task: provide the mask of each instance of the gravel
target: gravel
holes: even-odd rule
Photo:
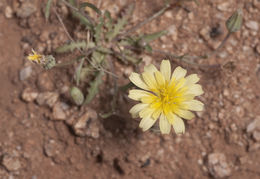
[[[211,175],[215,178],[222,178],[227,177],[231,175],[231,169],[227,162],[226,163],[226,158],[224,154],[220,153],[212,153],[208,155],[208,168]]]

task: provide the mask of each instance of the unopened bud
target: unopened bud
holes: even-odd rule
[[[44,65],[43,63],[43,68],[47,70],[52,68],[56,65],[56,61],[54,57],[51,55],[47,56],[45,56]]]
[[[235,32],[239,30],[240,30],[240,29],[242,25],[243,17],[243,13],[241,9],[238,9],[237,11],[233,13],[231,17],[229,17],[229,18],[226,22],[226,28],[227,28],[229,32]]]
[[[71,96],[73,100],[77,105],[81,105],[84,101],[84,96],[80,89],[74,86],[74,87],[71,88],[70,93]]]

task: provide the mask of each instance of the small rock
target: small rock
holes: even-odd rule
[[[22,94],[22,99],[27,102],[31,102],[35,100],[37,98],[38,94],[39,93],[30,88],[26,88],[26,90],[25,88]]]
[[[50,106],[48,107],[53,107],[53,105],[57,102],[59,95],[58,93],[54,92],[42,92],[44,93],[39,93],[39,95],[37,97],[36,101],[40,106],[45,105]]]
[[[172,38],[175,42],[178,38],[178,31],[175,25],[171,25],[168,29],[169,35],[171,35]]]
[[[36,12],[37,9],[36,6],[28,1],[29,2],[24,2],[18,10],[17,8],[16,15],[21,18],[26,18],[30,16],[35,12]]]
[[[56,120],[65,120],[66,118],[66,114],[65,112],[69,107],[66,103],[58,102],[53,106],[53,119]]]
[[[152,58],[150,56],[146,55],[144,55],[143,58],[142,58],[145,65],[146,66],[150,64],[151,64],[152,60]]]
[[[260,56],[260,42],[256,47],[256,51]]]
[[[208,168],[211,175],[215,178],[220,178],[227,177],[231,175],[231,169],[228,164],[227,164],[225,155],[221,153],[210,153],[208,157]]]
[[[8,18],[8,19],[13,17],[13,11],[11,7],[10,6],[6,6],[5,11],[5,17]]]
[[[246,27],[252,30],[258,31],[259,27],[258,22],[256,21],[247,21],[245,24]]]
[[[37,85],[41,91],[52,91],[54,89],[54,85],[48,73],[49,72],[45,72],[41,74],[40,74],[37,80]]]
[[[49,38],[49,31],[45,30],[47,31],[43,31],[40,36],[41,43],[42,42],[46,42]]]
[[[230,9],[229,5],[230,7],[230,3],[228,1],[224,1],[224,2],[218,5],[217,4],[217,9],[221,11],[228,11]]]
[[[210,36],[211,28],[209,26],[205,26],[205,27],[201,29],[199,33],[200,35],[209,46],[209,47],[213,49],[217,49],[217,48],[219,44],[219,42],[215,40],[213,40]]]
[[[253,133],[253,137],[256,141],[260,141],[260,132],[258,131],[254,131]]]
[[[253,143],[249,145],[249,150],[248,148],[249,152],[257,151],[260,147],[260,143]]]
[[[247,126],[247,131],[246,129],[247,133],[250,133],[257,129],[260,130],[260,117],[258,117]]]
[[[95,138],[98,138],[99,136],[99,126],[101,125],[98,120],[97,117],[97,112],[90,108],[87,108],[85,113],[78,119],[76,121],[73,125],[73,129],[76,135],[81,136],[87,136]]]
[[[8,155],[4,155],[2,161],[2,165],[9,171],[15,171],[19,170],[22,166],[20,161],[19,158]]]
[[[44,145],[44,153],[45,153],[47,157],[53,157],[60,154],[61,153],[63,149],[63,145],[60,143],[52,139],[48,140]]]
[[[21,81],[25,80],[31,76],[32,71],[32,67],[30,66],[26,66],[28,67],[24,67],[24,68],[20,70],[20,72],[19,76]]]

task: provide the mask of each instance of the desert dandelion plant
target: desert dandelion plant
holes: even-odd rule
[[[204,93],[200,84],[195,84],[200,80],[196,74],[192,74],[186,77],[185,76],[187,72],[184,68],[178,67],[171,73],[171,66],[169,60],[162,60],[160,67],[160,71],[152,64],[145,67],[143,74],[133,73],[129,77],[132,83],[142,89],[133,89],[129,91],[129,98],[141,102],[141,103],[134,105],[130,110],[131,115],[134,117],[139,117],[142,119],[139,126],[144,131],[145,131],[152,127],[159,118],[159,124],[160,130],[162,134],[169,134],[171,130],[171,126],[173,126],[174,130],[177,134],[185,132],[185,126],[182,118],[188,120],[192,119],[195,115],[190,111],[202,111],[204,106],[202,102],[194,99],[197,95],[198,96]]]
[[[53,68],[56,64],[55,58],[51,55],[45,56],[41,54],[38,53],[32,49],[32,54],[29,54],[27,57],[28,60],[34,63],[36,63],[40,65],[45,69],[49,69]]]

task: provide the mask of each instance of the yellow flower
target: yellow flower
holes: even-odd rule
[[[185,132],[185,127],[182,118],[189,120],[193,118],[194,114],[189,111],[202,111],[204,106],[202,102],[194,99],[197,96],[203,94],[202,88],[199,84],[195,84],[200,80],[196,74],[192,74],[186,77],[185,76],[187,72],[184,68],[178,67],[171,73],[171,66],[169,60],[163,60],[160,67],[160,71],[153,65],[149,65],[144,68],[144,72],[141,74],[136,73],[132,73],[129,78],[130,78],[131,82],[141,89],[134,89],[129,91],[129,98],[142,102],[137,104],[130,109],[130,113],[131,113],[133,117],[138,117],[142,118],[139,127],[144,131],[145,131],[152,127],[158,118],[160,119],[159,124],[160,130],[162,134],[169,134],[172,126],[177,134]]]
[[[33,54],[29,54],[27,57],[27,59],[33,62],[35,62],[39,64],[41,64],[44,60],[44,56],[40,54],[39,54],[32,49]]]

